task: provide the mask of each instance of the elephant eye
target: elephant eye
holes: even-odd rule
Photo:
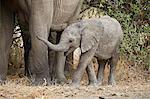
[[[69,43],[71,43],[75,41],[75,39],[74,38],[70,38],[69,41]]]
[[[72,43],[74,41],[70,39],[69,42],[70,43]]]

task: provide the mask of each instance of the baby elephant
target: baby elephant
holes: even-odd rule
[[[78,67],[73,76],[72,86],[73,85],[79,86],[77,85],[79,85],[85,70],[87,67],[89,78],[90,80],[94,82],[96,77],[93,72],[94,71],[92,67],[91,66],[91,61],[94,56],[97,58],[99,65],[98,73],[97,76],[98,84],[101,84],[103,79],[104,69],[105,66],[107,62],[110,66],[110,72],[108,82],[110,84],[115,84],[115,68],[117,64],[118,58],[118,51],[119,45],[123,37],[123,33],[121,27],[121,26],[117,20],[108,16],[104,16],[100,18],[95,18],[91,19],[83,20],[77,23],[75,23],[69,26],[63,31],[59,44],[55,45],[44,39],[40,37],[37,38],[42,41],[50,48],[56,51],[63,51],[67,55],[73,51],[78,47],[82,48],[81,49],[82,55],[81,53],[80,61]]]

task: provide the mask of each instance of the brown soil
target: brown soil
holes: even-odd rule
[[[25,78],[21,78],[20,80],[16,79],[13,82],[12,80],[8,81],[6,85],[0,86],[0,99],[47,99],[54,98],[58,99],[63,98],[78,98],[82,99],[83,98],[96,99],[100,98],[101,99],[105,98],[108,99],[116,99],[116,98],[120,99],[124,98],[133,99],[150,99],[150,82],[131,82],[129,83],[127,82],[123,84],[118,84],[115,86],[111,86],[105,85],[96,87],[92,87],[83,85],[81,87],[77,88],[73,88],[68,85],[61,85],[43,86],[29,86],[25,84],[24,85]]]

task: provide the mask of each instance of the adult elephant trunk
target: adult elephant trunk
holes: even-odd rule
[[[51,49],[57,51],[64,51],[68,48],[66,47],[62,44],[60,43],[56,45],[53,44],[47,40],[37,36],[37,38],[43,42]]]

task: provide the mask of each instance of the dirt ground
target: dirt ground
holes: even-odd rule
[[[71,99],[69,98],[78,99],[125,99],[150,99],[150,72],[148,71],[144,72],[143,70],[138,67],[138,69],[136,69],[135,63],[133,67],[132,64],[133,63],[129,63],[122,60],[120,60],[116,69],[117,75],[116,73],[117,78],[116,79],[117,85],[113,86],[107,85],[107,83],[108,69],[105,70],[105,77],[104,84],[101,86],[97,86],[93,87],[91,86],[87,86],[87,80],[86,73],[81,83],[82,85],[78,88],[73,88],[70,86],[66,84],[67,85],[60,85],[42,86],[30,86],[30,82],[29,81],[25,76],[18,74],[9,75],[7,78],[7,81],[5,85],[0,86],[0,99]]]
[[[122,83],[124,84],[119,83],[115,86],[106,85],[94,87],[83,85],[78,88],[73,88],[68,85],[61,85],[43,86],[29,86],[25,84],[26,80],[25,78],[20,78],[19,80],[17,79],[8,81],[6,85],[0,86],[0,99],[67,99],[65,98],[70,99],[70,98],[77,99],[125,99],[123,98],[132,99],[150,99],[150,82],[133,82],[127,83],[129,82]]]

